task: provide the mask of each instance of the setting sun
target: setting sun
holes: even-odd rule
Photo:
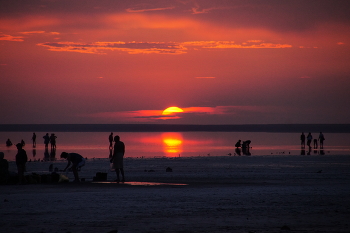
[[[165,109],[162,114],[163,115],[168,115],[178,112],[183,112],[183,110],[181,108],[177,107],[170,107],[166,109]]]

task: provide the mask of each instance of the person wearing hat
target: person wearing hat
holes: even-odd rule
[[[64,170],[65,172],[71,164],[73,164],[71,168],[73,172],[75,180],[73,181],[76,182],[80,182],[79,176],[78,173],[78,169],[79,171],[81,167],[85,165],[85,160],[80,154],[76,153],[72,153],[62,152],[60,157],[65,159],[69,162]]]
[[[19,142],[16,146],[18,150],[18,151],[16,155],[16,162],[18,173],[18,183],[21,184],[22,184],[26,183],[26,180],[24,176],[24,173],[26,169],[26,163],[28,159],[27,156],[26,151],[23,149],[23,145],[20,143]]]

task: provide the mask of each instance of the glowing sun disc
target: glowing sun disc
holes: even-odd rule
[[[170,107],[166,109],[162,112],[162,115],[168,115],[179,112],[183,112],[183,110],[181,108],[177,107]]]

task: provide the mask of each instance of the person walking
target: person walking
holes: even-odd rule
[[[125,145],[121,140],[120,142],[120,138],[118,135],[114,137],[114,143],[115,141],[114,148],[114,152],[112,157],[110,161],[114,166],[116,172],[117,178],[115,181],[118,182],[120,181],[119,170],[122,176],[122,182],[125,182],[124,171],[123,163],[123,159],[125,152]]]

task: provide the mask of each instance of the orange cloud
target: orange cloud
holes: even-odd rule
[[[46,32],[44,31],[30,31],[26,32],[19,32],[22,34],[43,34]]]
[[[104,54],[108,50],[112,51],[116,50],[126,52],[130,54],[142,54],[140,53],[149,54],[153,53],[162,54],[180,54],[187,53],[189,48],[204,49],[222,49],[245,48],[291,48],[292,46],[287,44],[283,44],[263,43],[253,44],[253,42],[248,42],[252,44],[236,44],[232,41],[193,41],[180,43],[174,42],[125,42],[120,41],[116,42],[102,42],[88,43],[66,42],[50,42],[40,43],[36,45],[41,46],[47,47],[50,51],[63,51],[70,52],[89,53]]]
[[[160,11],[173,9],[176,8],[172,6],[170,7],[158,8],[154,8],[142,9],[130,8],[126,9],[127,12],[132,13],[139,13],[151,11]]]
[[[19,42],[17,41],[21,42],[24,41],[22,36],[14,36],[3,34],[1,35],[0,36],[0,40],[9,41],[15,41]]]

